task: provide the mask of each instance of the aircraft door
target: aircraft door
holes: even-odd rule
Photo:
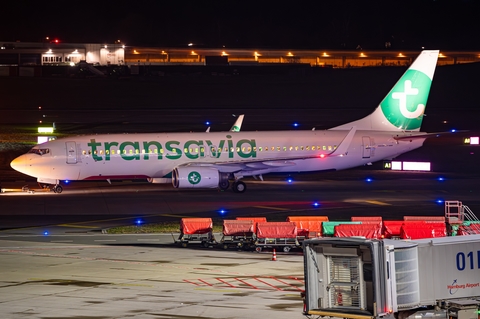
[[[370,158],[371,156],[371,138],[367,136],[363,136],[362,139],[363,149],[363,153],[362,158]]]
[[[66,142],[66,163],[69,164],[76,164],[77,162],[77,152],[76,143],[74,142]]]

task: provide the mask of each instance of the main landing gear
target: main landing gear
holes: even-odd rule
[[[246,191],[246,185],[243,181],[237,180],[232,185],[232,190],[237,193],[242,193]]]
[[[237,193],[242,193],[246,191],[246,185],[243,181],[237,180],[238,181],[234,181],[231,185],[232,190]],[[223,180],[225,181],[220,181],[218,186],[222,191],[226,191],[230,186],[230,182],[227,180]]]

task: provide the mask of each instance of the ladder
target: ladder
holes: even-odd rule
[[[470,222],[468,227],[465,227],[465,230],[470,234],[480,234],[480,225],[479,220],[468,206],[463,205],[461,201],[445,201],[445,217],[446,221],[450,224],[454,224],[461,225],[466,221]]]

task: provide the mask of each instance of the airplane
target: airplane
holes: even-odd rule
[[[425,139],[440,134],[419,132],[439,54],[439,50],[423,50],[370,116],[325,130],[213,132],[123,134],[81,136],[59,139],[34,146],[29,152],[14,159],[10,164],[13,169],[36,178],[39,183],[48,184],[56,194],[62,192],[61,180],[100,180],[146,178],[151,183],[172,183],[175,188],[184,189],[218,188],[224,191],[230,187],[234,192],[243,193],[247,187],[242,178],[250,176],[263,180],[263,174],[279,173],[311,172],[341,170],[364,165],[377,161],[393,158],[422,146]]]

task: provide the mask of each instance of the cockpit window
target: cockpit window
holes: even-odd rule
[[[40,155],[44,155],[49,153],[51,151],[47,148],[40,149],[38,148],[33,148],[27,153],[30,153]]]

